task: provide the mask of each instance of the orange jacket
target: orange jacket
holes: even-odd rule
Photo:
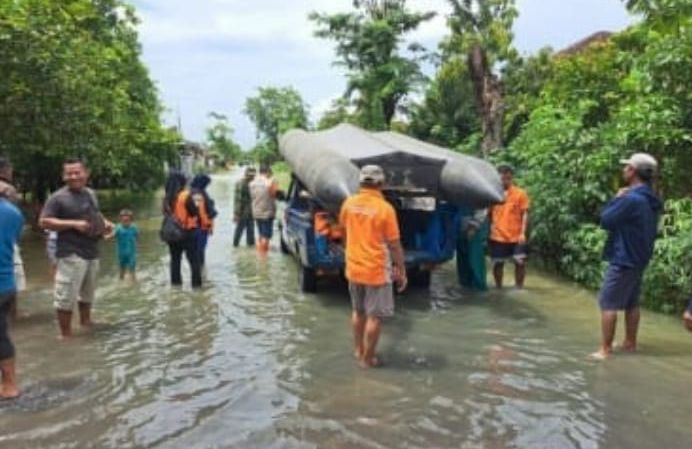
[[[200,222],[200,226],[202,230],[209,231],[213,229],[213,219],[210,218],[206,207],[206,202],[203,197],[200,201],[196,201],[199,213]]]
[[[195,229],[198,224],[198,220],[196,216],[190,215],[187,209],[186,203],[190,197],[190,190],[184,190],[179,193],[175,203],[174,211],[174,216],[184,229],[189,230]]]

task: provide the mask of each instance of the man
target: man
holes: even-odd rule
[[[632,352],[637,349],[637,336],[640,318],[639,299],[643,274],[652,256],[662,204],[651,185],[658,166],[657,161],[650,155],[638,152],[628,159],[621,161],[624,166],[623,177],[627,186],[619,191],[615,198],[606,205],[601,214],[601,225],[609,234],[603,255],[609,264],[600,294],[600,299],[602,340],[600,349],[592,355],[598,359],[606,359],[611,353],[616,329],[617,313],[620,309],[625,311],[625,337],[621,350]]]
[[[247,167],[244,174],[244,178],[235,184],[234,208],[234,215],[233,220],[236,225],[233,242],[234,247],[238,247],[244,231],[246,233],[246,244],[253,247],[255,244],[254,223],[252,213],[252,199],[250,193],[249,185],[254,179],[256,175],[256,170],[252,167]]]
[[[363,167],[360,174],[360,192],[347,199],[342,206],[339,220],[346,232],[346,272],[353,309],[352,322],[355,350],[355,356],[363,367],[377,367],[380,362],[376,355],[376,348],[381,331],[382,319],[394,315],[394,302],[392,281],[396,281],[399,292],[403,292],[407,285],[406,271],[397,218],[394,208],[386,201],[382,193],[385,181],[384,171],[378,166],[370,165]],[[395,269],[392,274],[392,261]]]
[[[8,320],[11,308],[14,302],[17,288],[14,270],[14,250],[22,232],[23,224],[23,218],[20,212],[14,204],[5,198],[0,198],[0,373],[2,380],[0,384],[0,399],[11,399],[19,396],[19,391],[17,386],[15,364],[15,349],[9,334],[9,324]]]
[[[71,322],[74,303],[78,302],[81,326],[91,327],[91,307],[94,297],[99,266],[98,244],[102,237],[112,231],[114,225],[105,219],[101,213],[94,192],[86,186],[89,178],[89,173],[83,161],[76,159],[68,159],[63,164],[63,181],[67,185],[50,196],[41,213],[39,223],[42,228],[58,232],[58,237],[56,254],[57,260],[57,270],[55,280],[54,305],[57,311],[57,316],[61,337],[68,338],[72,336]]]
[[[270,241],[273,235],[273,227],[276,214],[276,198],[279,190],[278,185],[272,177],[272,171],[267,165],[260,166],[259,175],[249,184],[249,188],[252,201],[252,213],[253,217],[256,222],[259,235],[258,250],[262,253],[266,253],[269,249]]]
[[[498,168],[505,191],[505,202],[500,205],[493,206],[490,211],[491,221],[491,228],[489,250],[493,265],[493,273],[497,289],[503,287],[504,263],[511,258],[515,266],[515,283],[517,288],[523,288],[526,274],[527,250],[527,240],[526,235],[529,212],[529,197],[524,190],[514,185],[513,180],[513,169],[506,164]]]

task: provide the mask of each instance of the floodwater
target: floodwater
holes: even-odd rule
[[[208,252],[207,286],[200,292],[167,286],[167,250],[158,242],[155,200],[138,208],[143,237],[138,284],[130,286],[117,280],[112,243],[103,243],[103,272],[94,317],[103,322],[93,333],[80,335],[67,344],[57,341],[51,301],[49,277],[41,239],[30,235],[23,243],[30,285],[20,302],[23,317],[14,329],[23,396],[18,402],[0,404],[0,448],[326,448],[524,448],[528,449],[687,448],[692,440],[692,338],[677,319],[646,312],[643,320],[641,354],[618,356],[602,364],[585,358],[597,347],[598,335],[595,295],[548,276],[531,273],[526,292],[510,290],[479,295],[464,293],[456,286],[451,264],[434,274],[432,291],[412,291],[398,300],[398,315],[386,325],[380,351],[387,366],[376,370],[359,370],[351,356],[348,300],[343,286],[323,287],[319,295],[305,295],[299,292],[296,264],[276,248],[263,260],[251,248],[232,249],[230,219],[233,175],[215,176],[211,191],[221,209],[221,219]]]

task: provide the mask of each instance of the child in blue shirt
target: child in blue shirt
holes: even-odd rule
[[[113,236],[116,241],[117,254],[120,271],[120,278],[122,281],[129,272],[133,282],[135,279],[135,273],[137,257],[137,243],[139,235],[138,227],[134,223],[134,217],[132,212],[128,209],[123,209],[119,215],[120,222],[113,231]]]

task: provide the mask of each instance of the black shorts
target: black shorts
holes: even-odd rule
[[[616,265],[609,265],[604,280],[599,297],[599,303],[601,310],[607,311],[626,310],[631,310],[639,307],[639,301],[641,290],[643,274],[643,269],[637,268],[624,267]]]
[[[525,262],[528,257],[528,247],[526,244],[512,243],[499,242],[491,240],[489,243],[489,250],[491,259],[494,264],[501,264],[510,259],[515,263],[520,264]]]

